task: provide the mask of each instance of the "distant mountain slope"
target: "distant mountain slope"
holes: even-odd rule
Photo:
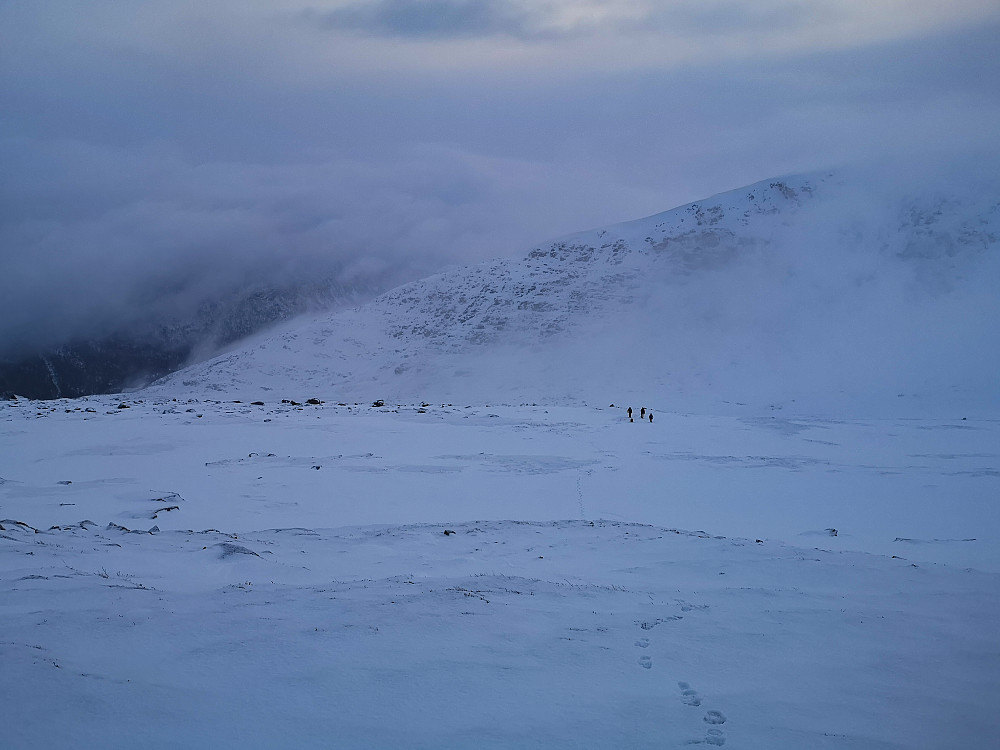
[[[184,393],[302,398],[491,401],[640,400],[658,408],[779,408],[833,411],[880,405],[889,411],[995,407],[998,358],[1000,195],[940,189],[894,191],[867,181],[827,174],[769,180],[640,220],[570,236],[533,249],[526,256],[451,270],[398,288],[359,308],[296,323],[282,332],[168,378],[156,387]]]
[[[374,296],[376,290],[364,286],[353,288],[328,279],[316,278],[281,286],[258,283],[203,301],[192,310],[178,310],[175,314],[164,316],[154,309],[142,323],[123,324],[119,329],[72,339],[59,344],[28,351],[0,352],[0,399],[14,394],[36,399],[51,399],[117,392],[149,383],[194,361],[205,359],[225,346],[310,310],[346,306]]]

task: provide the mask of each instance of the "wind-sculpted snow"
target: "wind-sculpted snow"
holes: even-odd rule
[[[974,746],[1000,732],[993,706],[999,691],[994,633],[984,623],[1000,616],[997,598],[980,596],[997,585],[997,575],[957,569],[921,569],[901,560],[611,521],[485,522],[328,529],[283,528],[236,534],[215,530],[130,533],[127,528],[84,523],[37,532],[6,520],[0,523],[0,603],[5,625],[0,641],[0,684],[8,717],[3,733],[11,747],[342,747],[522,747],[569,748],[718,746],[787,748],[836,747],[934,748]]]
[[[330,402],[301,395],[252,402],[139,395],[39,402],[19,399],[0,404],[0,747],[275,748],[613,748],[712,747],[928,750],[992,746],[1000,731],[1000,657],[995,644],[1000,611],[1000,521],[995,510],[1000,473],[1000,421],[978,418],[861,420],[698,415],[655,409],[655,421],[629,421],[625,407]]]
[[[623,394],[664,393],[677,403],[749,403],[754,408],[840,409],[866,398],[909,412],[942,405],[997,403],[985,372],[999,362],[998,297],[991,279],[1000,271],[1000,199],[990,195],[891,194],[832,175],[766,181],[641,220],[573,235],[535,248],[524,256],[456,269],[399,287],[361,308],[304,321],[276,335],[168,378],[156,391],[254,395],[285,390],[317,389],[332,398],[463,399],[475,401],[603,401]]]

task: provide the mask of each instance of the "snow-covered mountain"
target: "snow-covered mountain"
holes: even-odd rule
[[[1000,196],[947,185],[895,190],[863,178],[824,174],[768,180],[636,221],[576,234],[536,247],[525,256],[458,268],[400,287],[357,309],[300,321],[281,332],[174,375],[157,387],[189,393],[343,399],[563,401],[641,398],[662,408],[775,408],[857,412],[997,409],[993,372],[1000,366],[996,282],[1000,277]]]
[[[590,748],[733,747],[935,750],[996,744],[1000,698],[1000,514],[1000,420],[986,413],[996,401],[998,192],[888,191],[838,176],[773,180],[647,219],[540,245],[523,258],[458,269],[396,289],[364,307],[304,320],[137,394],[0,403],[0,701],[4,747]],[[628,405],[653,407],[656,421],[629,421]]]
[[[252,281],[238,289],[217,291],[191,308],[181,303],[168,313],[159,305],[146,305],[139,322],[126,320],[110,330],[96,331],[57,343],[33,342],[33,347],[8,349],[0,346],[0,399],[16,395],[39,399],[73,398],[86,395],[114,393],[144,385],[194,362],[204,360],[237,341],[309,311],[347,308],[391,286],[387,284],[377,285],[375,280],[350,286],[330,278],[318,277],[281,284],[271,280]]]

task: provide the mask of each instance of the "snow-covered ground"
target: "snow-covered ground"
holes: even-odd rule
[[[628,422],[623,406],[287,404],[130,399],[94,398],[69,402],[14,402],[0,408],[1,506],[0,557],[0,686],[6,747],[678,747],[697,742],[739,748],[943,748],[989,746],[1000,733],[1000,514],[1000,422],[985,420],[825,420],[724,417],[654,411],[654,421]]]
[[[1000,740],[1000,321],[1000,205],[995,192],[887,197],[828,176],[768,181],[645,219],[560,240],[513,259],[458,269],[399,288],[364,307],[297,322],[130,396],[0,404],[0,747],[663,748],[699,744],[736,748],[945,750],[996,746]]]

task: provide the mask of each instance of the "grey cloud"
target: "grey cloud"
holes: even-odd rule
[[[270,80],[249,63],[261,50],[233,45],[219,68],[179,53],[142,56],[143,65],[126,65],[99,41],[22,35],[21,47],[0,45],[0,62],[10,74],[0,77],[0,315],[0,350],[35,343],[52,344],[71,336],[184,311],[240,285],[321,276],[375,288],[459,262],[519,253],[550,236],[637,217],[774,175],[894,153],[922,161],[958,148],[998,150],[995,122],[1000,118],[998,28],[994,26],[959,33],[787,59],[661,71],[548,75],[546,70],[490,72],[488,90],[479,77],[427,72],[343,76],[323,87],[314,80]],[[509,5],[494,0],[475,13],[459,2],[451,28],[476,33],[530,34],[533,26]],[[387,13],[403,4],[375,3]]]
[[[367,2],[358,2],[329,11],[308,11],[306,19],[328,28],[336,28],[392,37],[439,39],[505,35],[522,38],[534,36],[537,32],[532,29],[529,16],[506,0],[374,0]]]
[[[351,4],[327,11],[308,10],[302,14],[308,22],[330,29],[342,29],[378,36],[429,40],[506,36],[524,41],[552,41],[596,33],[646,34],[662,32],[706,37],[758,31],[791,31],[822,20],[831,11],[821,4],[805,5],[786,1],[749,3],[738,0],[720,0],[706,4],[703,0],[684,0],[623,9],[606,8],[600,22],[578,19],[575,23],[559,22],[558,7],[541,4],[527,5],[504,0],[359,0]]]
[[[548,233],[547,224],[562,214],[562,231],[573,229],[579,193],[565,191],[565,177],[531,164],[481,158],[456,149],[411,144],[360,159],[332,153],[321,158],[260,164],[232,161],[198,162],[173,149],[104,147],[72,142],[51,143],[0,139],[0,160],[12,167],[0,182],[5,215],[0,220],[0,355],[55,346],[73,339],[115,331],[133,331],[171,321],[182,321],[195,309],[241,290],[324,281],[367,294],[430,272],[460,258],[472,260],[515,252]],[[555,195],[542,213],[534,204],[540,191]]]
[[[765,31],[771,32],[782,31],[787,32],[823,21],[830,12],[823,3],[808,3],[780,1],[748,3],[737,0],[718,0],[706,3],[702,0],[654,4],[647,15],[633,25],[660,28],[673,32],[708,36]]]

